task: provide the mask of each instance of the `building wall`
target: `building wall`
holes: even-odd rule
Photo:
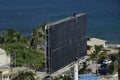
[[[9,77],[10,76],[6,74],[9,74],[9,69],[4,69],[0,71],[0,80],[10,80]]]
[[[86,46],[90,48],[88,49],[87,50],[87,54],[89,54],[93,53],[94,49],[94,47],[88,46]]]
[[[8,56],[5,52],[5,50],[1,49],[0,50],[0,67],[4,67],[9,64],[10,64],[10,56]]]

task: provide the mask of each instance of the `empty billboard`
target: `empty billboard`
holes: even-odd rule
[[[46,26],[46,69],[47,73],[51,73],[50,74],[58,70],[75,61],[75,58],[79,58],[79,59],[84,56],[86,55],[86,27],[87,21],[86,17],[87,17],[85,13],[80,13],[82,14],[77,14],[67,18],[54,22]]]

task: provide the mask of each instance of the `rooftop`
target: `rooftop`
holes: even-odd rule
[[[89,46],[93,46],[98,45],[101,43],[103,43],[107,41],[105,40],[100,39],[96,38],[89,38],[91,39],[87,41],[87,45]]]

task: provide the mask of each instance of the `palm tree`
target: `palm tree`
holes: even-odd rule
[[[91,55],[90,53],[90,58],[95,61],[96,61],[96,76],[97,74],[97,68],[98,70],[97,65],[97,61],[99,57],[100,52],[101,53],[103,46],[97,46],[95,45],[94,51]]]
[[[11,28],[7,29],[4,31],[3,32],[0,36],[0,42],[1,44],[8,43],[21,42],[26,44],[30,44],[28,43],[29,39],[25,36],[22,36],[20,32],[18,32]]]
[[[49,22],[43,22],[40,26],[40,27],[44,32],[45,30],[45,26],[49,24]]]
[[[5,42],[12,42],[13,40],[14,35],[15,37],[15,30],[10,28],[8,29],[6,29],[3,34],[4,34],[5,38]]]
[[[39,29],[34,28],[32,32],[32,35],[30,39],[30,45],[34,47],[35,49],[37,44],[42,45],[45,41],[45,28],[44,30],[45,26],[46,24],[47,26],[48,22],[45,22],[41,24]]]
[[[38,31],[35,27],[32,32],[32,36],[30,41],[30,45],[34,47],[35,49],[36,47],[36,45],[38,41],[39,36]]]
[[[21,33],[20,32],[16,32],[15,29],[9,28],[10,29],[6,29],[1,36],[1,40],[3,40],[0,42],[7,43],[11,43],[15,42],[20,41],[21,37]]]
[[[90,58],[95,61],[98,60],[100,52],[101,52],[103,47],[101,46],[95,46],[94,51],[91,55],[90,53]]]

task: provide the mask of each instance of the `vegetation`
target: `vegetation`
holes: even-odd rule
[[[93,59],[91,60],[96,61],[96,76],[98,72],[98,70],[97,63],[98,59],[107,59],[108,58],[108,54],[102,50],[103,48],[103,46],[95,46],[95,49],[93,53],[91,54],[90,55],[90,59]]]
[[[116,58],[118,62],[118,65],[117,63],[115,67],[114,67],[117,72],[118,70],[118,80],[120,80],[120,49],[118,53],[116,56]]]
[[[6,49],[5,50],[7,53],[7,55],[11,55],[13,60],[12,66],[13,65],[18,66],[22,66],[28,64],[32,64],[36,70],[38,68],[44,63],[44,57],[43,50],[42,52],[39,48],[38,51],[36,46],[39,45],[41,46],[44,42],[45,41],[44,36],[45,38],[45,31],[44,26],[49,23],[44,23],[39,26],[41,27],[37,29],[33,29],[32,34],[29,38],[25,36],[21,35],[21,33],[16,31],[15,29],[6,29],[5,32],[4,30],[2,34],[0,34],[0,48]]]
[[[110,64],[108,64],[107,69],[109,69],[111,74],[115,73],[117,71],[119,71],[120,61],[120,50],[119,53],[116,54],[112,54],[111,56],[111,60],[114,61]],[[90,56],[90,57],[93,61],[97,61],[99,59],[108,59],[109,58],[107,53],[106,55],[106,52],[102,50],[102,46],[95,46],[95,50]],[[116,61],[117,61],[117,62],[116,63]],[[96,62],[96,64],[97,64],[97,63]],[[118,72],[118,73],[119,73],[120,72]]]
[[[8,55],[11,55],[17,59],[13,60],[17,62],[15,63],[16,62],[12,63],[17,66],[21,66],[29,63],[31,64],[35,64],[33,65],[38,68],[40,66],[41,66],[44,61],[44,57],[43,53],[42,53],[36,49],[34,49],[30,47],[27,46],[27,45],[20,42],[16,42],[14,43],[10,43],[2,46],[2,48],[6,50]]]
[[[19,75],[12,80],[36,80],[34,76],[36,75],[32,72],[19,72]]]
[[[58,76],[53,79],[54,80],[73,80],[73,78],[69,75],[66,75],[62,76],[58,77]]]
[[[101,46],[95,46],[95,49],[93,53],[91,54],[90,55],[90,59],[94,60],[94,61],[98,60],[99,56],[101,53],[103,47]],[[103,51],[102,54],[104,54]]]
[[[20,35],[22,34],[20,32],[16,32],[15,29],[10,29],[12,28],[8,29],[7,29],[4,31],[3,32],[0,36],[0,42],[1,44],[10,43],[18,42],[22,41],[24,37]]]
[[[104,59],[109,59],[109,57],[106,51],[103,51],[103,46],[95,46],[95,51],[94,49],[93,53],[90,54],[90,59],[94,61],[96,61],[96,64],[98,60],[101,59],[106,60]]]
[[[118,71],[118,69],[120,66],[120,51],[116,54],[111,55],[112,57],[112,61],[114,62],[113,65],[113,69],[112,69],[114,73],[117,71]],[[117,60],[117,64],[116,62]]]
[[[85,73],[88,66],[86,63],[86,62],[81,63],[83,64],[83,67],[77,72],[80,74],[84,74]]]
[[[35,48],[36,48],[36,44],[38,44],[42,45],[45,41],[45,25],[49,24],[47,23],[49,22],[45,22],[41,24],[39,29],[34,28],[32,32],[32,35],[30,39],[30,45],[34,47]]]

